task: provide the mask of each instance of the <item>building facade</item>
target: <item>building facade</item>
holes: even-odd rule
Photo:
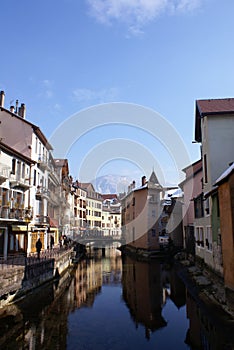
[[[159,220],[162,210],[162,201],[165,192],[163,188],[159,183],[154,170],[147,182],[145,176],[142,177],[142,182],[140,187],[136,188],[134,182],[129,186],[127,195],[122,200],[122,232],[128,246],[135,249],[154,250],[159,250]]]
[[[213,269],[221,274],[223,273],[222,258],[222,251],[221,234],[220,230],[212,231],[212,196],[214,185],[216,180],[233,160],[234,134],[234,98],[228,98],[226,99],[196,100],[195,125],[195,141],[201,144],[201,154],[203,171],[202,192],[201,197],[197,199],[197,205],[200,200],[200,210],[204,210],[204,216],[194,219],[196,242],[196,247],[197,253],[204,261],[208,265]]]

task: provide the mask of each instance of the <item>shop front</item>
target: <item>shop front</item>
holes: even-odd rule
[[[53,246],[57,246],[59,243],[59,230],[58,226],[59,226],[58,220],[50,218],[50,227],[49,231],[50,235],[50,243],[51,241],[53,242]]]
[[[28,234],[27,225],[22,223],[23,224],[15,224],[9,225],[8,232],[8,247],[7,252],[8,250],[8,255],[12,254],[15,255],[23,253],[21,254],[27,254],[28,236]]]

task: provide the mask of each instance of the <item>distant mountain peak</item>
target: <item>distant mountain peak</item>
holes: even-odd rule
[[[112,174],[108,174],[110,175],[106,175],[98,177],[92,181],[92,183],[96,191],[103,194],[110,194],[127,192],[128,187],[132,180],[129,176],[118,175]]]

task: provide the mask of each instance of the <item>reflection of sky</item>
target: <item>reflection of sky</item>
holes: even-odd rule
[[[107,350],[128,350],[132,349],[137,350],[147,349],[170,350],[174,348],[182,350],[188,348],[184,341],[188,327],[188,323],[186,316],[185,307],[178,310],[169,298],[164,308],[162,315],[168,323],[167,326],[150,334],[150,339],[146,339],[146,334],[145,327],[140,324],[135,324],[130,315],[127,307],[121,298],[122,288],[120,287],[103,286],[102,291],[95,299],[92,309],[80,309],[70,314],[68,319],[69,333],[67,340],[67,349]]]

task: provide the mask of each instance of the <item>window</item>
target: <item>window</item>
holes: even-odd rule
[[[33,185],[36,186],[36,182],[37,174],[36,170],[34,170],[34,174]]]
[[[203,227],[196,227],[195,232],[195,237],[197,246],[204,247],[204,232]]]
[[[19,161],[17,161],[17,178],[19,179],[21,175],[21,162]]]
[[[132,230],[132,241],[135,242],[135,227],[133,227]]]
[[[35,152],[37,155],[37,152],[38,140],[36,136],[35,141]]]
[[[205,211],[206,215],[209,215],[210,213],[209,199],[208,197],[205,201]]]
[[[212,251],[212,231],[210,226],[207,226],[206,229],[206,236],[205,245],[207,250]]]
[[[203,157],[204,161],[204,182],[207,183],[208,182],[207,167],[207,157],[205,153],[204,155],[204,159]]]
[[[200,218],[204,216],[203,201],[203,193],[198,196],[198,197],[194,199],[194,212],[195,218]]]
[[[14,159],[12,159],[12,168],[11,173],[14,174],[15,174],[16,168],[16,160]]]
[[[24,180],[25,176],[25,163],[23,163],[22,166],[22,177]]]

